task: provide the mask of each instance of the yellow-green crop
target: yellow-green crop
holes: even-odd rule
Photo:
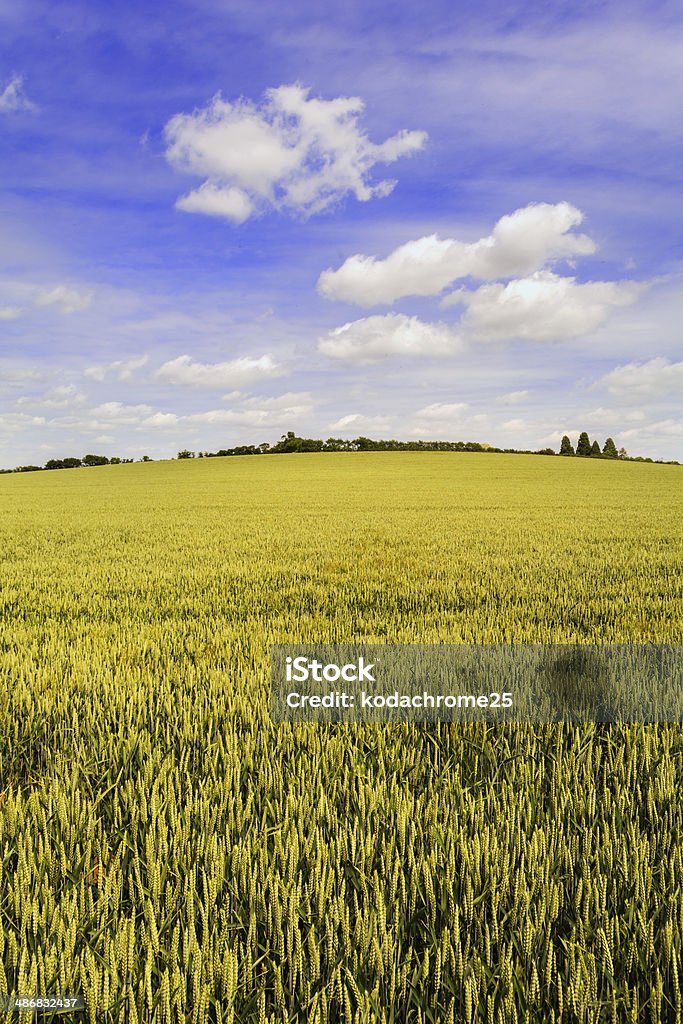
[[[681,642],[683,471],[675,466],[525,456],[381,453],[227,458],[10,475],[0,478],[0,993],[84,993],[86,1021],[360,1024],[681,1022],[683,979],[683,809],[679,789],[683,759],[683,725],[273,726],[268,713],[270,645],[285,642]]]

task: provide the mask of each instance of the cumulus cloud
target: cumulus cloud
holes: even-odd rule
[[[89,306],[92,300],[92,293],[81,293],[61,285],[47,291],[40,292],[35,299],[35,306],[46,307],[57,304],[61,313],[70,314],[83,310]]]
[[[618,367],[604,375],[598,383],[604,386],[612,394],[639,399],[644,398],[657,398],[672,392],[682,393],[683,387],[683,361],[674,363],[663,357],[657,357],[642,363],[632,362]]]
[[[207,181],[198,189],[191,192],[177,200],[176,207],[186,212],[195,213],[201,213],[211,216],[224,218],[239,224],[248,219],[254,211],[254,206],[248,195],[242,190],[232,187],[222,188],[213,182]]]
[[[129,380],[132,376],[135,370],[143,367],[149,360],[149,355],[143,355],[125,360],[116,360],[107,364],[96,365],[86,368],[84,372],[85,376],[100,382],[104,381],[109,374],[115,374],[119,380]]]
[[[409,356],[450,356],[460,351],[462,346],[460,338],[448,325],[441,323],[425,323],[417,318],[399,314],[389,314],[368,317],[348,323],[332,330],[318,340],[318,351],[332,358],[358,363],[374,363],[388,357]]]
[[[141,426],[160,427],[176,427],[179,421],[179,417],[175,414],[158,411],[152,415],[147,417],[141,421]]]
[[[2,307],[0,310],[0,320],[13,320],[21,317],[23,310],[19,307]]]
[[[216,95],[206,108],[173,116],[165,126],[166,158],[176,170],[206,179],[201,186],[176,201],[179,209],[215,216],[237,223],[270,207],[306,215],[322,211],[350,193],[362,201],[389,194],[396,182],[386,179],[373,184],[369,176],[376,163],[390,163],[423,147],[427,133],[404,130],[379,144],[371,142],[357,124],[365,106],[359,97],[339,97],[330,101],[309,97],[309,90],[296,83],[268,90],[259,106],[244,98],[231,103]]]
[[[463,332],[482,340],[502,340],[516,338],[542,342],[581,337],[605,323],[613,309],[633,303],[647,286],[631,281],[577,283],[575,278],[559,276],[550,271],[538,271],[529,277],[502,284],[486,284],[473,291],[461,289],[449,296],[448,304],[461,303],[468,307],[460,322]]]
[[[31,111],[36,109],[36,105],[26,96],[23,86],[23,76],[19,75],[14,75],[9,82],[0,93],[0,113],[12,113],[22,111]]]
[[[458,279],[470,277],[486,281],[529,274],[556,260],[591,254],[596,250],[595,244],[588,236],[570,232],[583,221],[583,214],[568,202],[555,204],[539,203],[529,205],[501,218],[495,225],[491,234],[473,243],[467,243],[453,239],[441,239],[435,234],[404,243],[384,259],[361,255],[353,255],[337,270],[327,269],[318,279],[318,291],[326,298],[348,301],[367,308],[379,304],[390,304],[407,295],[435,296]]]
[[[184,354],[163,364],[155,373],[156,378],[171,384],[206,389],[239,388],[261,379],[280,376],[285,373],[284,369],[273,360],[272,356],[268,354],[258,357],[242,357],[229,361],[211,364],[206,364],[194,361],[190,355]]]

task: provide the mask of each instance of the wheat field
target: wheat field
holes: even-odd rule
[[[83,994],[86,1022],[282,1024],[574,1024],[681,1022],[683,925],[683,727],[679,725],[274,725],[268,713],[271,644],[296,642],[453,643],[681,643],[683,471],[677,466],[526,456],[384,452],[190,460],[2,476],[0,480],[0,908],[0,994]]]

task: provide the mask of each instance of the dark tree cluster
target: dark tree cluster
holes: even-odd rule
[[[575,450],[567,434],[562,437],[559,455],[570,456],[608,458],[626,458],[628,453],[622,448],[618,452],[614,441],[611,437],[607,438],[601,451],[598,441],[594,439],[592,443],[586,431],[581,433]]]

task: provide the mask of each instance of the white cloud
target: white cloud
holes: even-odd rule
[[[516,405],[525,402],[529,395],[529,390],[519,390],[510,392],[500,395],[496,398],[496,402],[503,405]]]
[[[242,357],[229,361],[212,364],[205,364],[193,361],[191,355],[185,354],[163,364],[155,373],[155,377],[170,384],[209,389],[238,388],[249,384],[257,380],[279,376],[285,373],[284,369],[268,354],[258,357]]]
[[[683,387],[683,361],[675,363],[663,357],[657,357],[642,363],[633,362],[617,367],[603,376],[598,383],[604,386],[612,394],[639,399],[646,398],[657,398],[672,392],[682,393]]]
[[[243,98],[231,104],[217,95],[206,108],[172,117],[165,127],[168,162],[179,171],[206,178],[202,186],[179,199],[176,205],[181,209],[220,217],[239,223],[269,207],[305,214],[318,213],[352,192],[361,201],[390,193],[395,181],[370,182],[369,174],[376,163],[389,163],[424,146],[426,132],[405,130],[379,144],[372,143],[357,125],[365,105],[359,97],[341,97],[328,101],[309,97],[309,90],[297,84],[268,90],[260,106]]]
[[[658,436],[683,436],[683,419],[677,420],[672,418],[668,418],[663,420],[657,421],[642,427],[632,428],[621,433],[622,439],[628,440],[644,438],[655,438]]]
[[[35,300],[35,305],[41,307],[56,305],[60,306],[60,313],[69,314],[83,310],[89,306],[92,300],[92,293],[81,293],[61,285],[47,291],[40,292]]]
[[[502,340],[518,338],[534,341],[550,341],[580,337],[594,330],[606,322],[612,309],[633,303],[647,286],[633,281],[577,283],[575,278],[559,276],[549,271],[538,271],[529,277],[511,281],[505,285],[499,283],[484,285],[472,292],[461,289],[449,296],[449,305],[457,302],[465,304],[467,309],[460,322],[463,332],[484,340]]]
[[[310,392],[289,392],[279,396],[269,397],[253,396],[243,401],[239,407],[232,409],[212,409],[184,415],[159,411],[152,413],[141,420],[140,427],[169,428],[183,425],[224,424],[237,424],[255,427],[263,427],[299,421],[307,417],[313,412],[316,402]]]
[[[11,320],[19,318],[24,311],[18,307],[4,307],[0,309],[0,320]]]
[[[162,427],[173,427],[177,425],[179,421],[178,415],[171,413],[166,413],[159,411],[141,421],[141,426]]]
[[[231,410],[219,409],[214,409],[198,413],[189,414],[181,418],[183,422],[193,424],[222,423],[230,423],[234,422],[234,414]]]
[[[88,411],[88,415],[92,417],[91,424],[105,422],[109,425],[116,424],[127,425],[139,423],[142,418],[147,417],[153,413],[153,409],[147,404],[128,405],[117,401],[110,401],[94,407]]]
[[[340,430],[346,432],[354,432],[359,430],[382,431],[391,430],[392,420],[390,417],[380,416],[370,416],[357,413],[344,416],[329,425],[329,429],[334,430]]]
[[[316,401],[310,392],[289,392],[279,396],[271,397],[253,396],[243,401],[240,407],[229,410],[219,410],[223,422],[256,426],[266,426],[300,421],[313,413]],[[213,411],[208,414],[198,414],[213,416]]]
[[[0,113],[10,113],[22,111],[31,111],[37,109],[36,106],[26,95],[23,88],[23,76],[15,75],[11,79],[0,94]]]
[[[292,423],[297,422],[309,416],[312,411],[312,406],[306,403],[283,406],[268,404],[268,400],[264,400],[263,407],[240,408],[231,410],[219,409],[209,410],[199,413],[190,414],[181,418],[183,422],[191,424],[208,424],[219,423],[244,425],[254,427],[265,427]]]
[[[640,410],[634,410],[612,409],[600,407],[581,415],[588,426],[606,426],[610,427],[619,426],[625,422],[640,422],[646,419],[645,413]]]
[[[7,414],[0,414],[0,429],[10,432],[14,432],[28,426],[42,426],[46,424],[45,418],[41,416],[32,416],[28,414],[11,412]]]
[[[305,406],[311,410],[317,402],[310,392],[288,392],[278,396],[265,398],[260,396],[252,396],[244,400],[243,405],[244,408],[276,409],[286,409],[295,406]]]
[[[460,351],[462,346],[460,338],[448,325],[441,323],[425,323],[417,318],[399,314],[389,314],[368,317],[348,323],[332,330],[318,340],[318,350],[329,357],[360,363],[374,363],[388,357],[403,356],[450,356]]]
[[[23,396],[17,400],[17,405],[28,405],[59,409],[71,407],[82,404],[87,400],[85,395],[77,389],[74,384],[56,386],[41,396]]]
[[[199,189],[193,191],[177,200],[176,207],[186,212],[195,213],[201,213],[211,216],[224,218],[232,221],[237,224],[242,223],[252,215],[254,207],[249,197],[243,190],[232,187],[223,188],[207,180]]]
[[[490,235],[471,243],[430,235],[405,243],[383,260],[363,255],[353,255],[337,270],[327,269],[318,279],[318,291],[326,298],[348,301],[367,308],[379,304],[390,304],[407,295],[436,296],[456,280],[470,276],[484,281],[529,274],[555,260],[594,253],[597,247],[588,236],[569,233],[583,220],[583,214],[566,201],[554,205],[545,203],[531,204],[499,219]]]
[[[491,425],[488,414],[470,414],[468,403],[434,403],[415,411],[408,433],[408,437],[437,440],[457,440],[465,438],[471,440],[484,440],[479,434]]]
[[[85,368],[84,375],[99,382],[103,382],[110,373],[115,373],[119,380],[129,380],[132,376],[134,371],[146,365],[149,359],[149,355],[145,355],[125,360],[117,360],[107,364],[102,364]]]
[[[419,419],[445,421],[460,417],[468,407],[467,403],[434,403],[418,410],[414,415]]]

